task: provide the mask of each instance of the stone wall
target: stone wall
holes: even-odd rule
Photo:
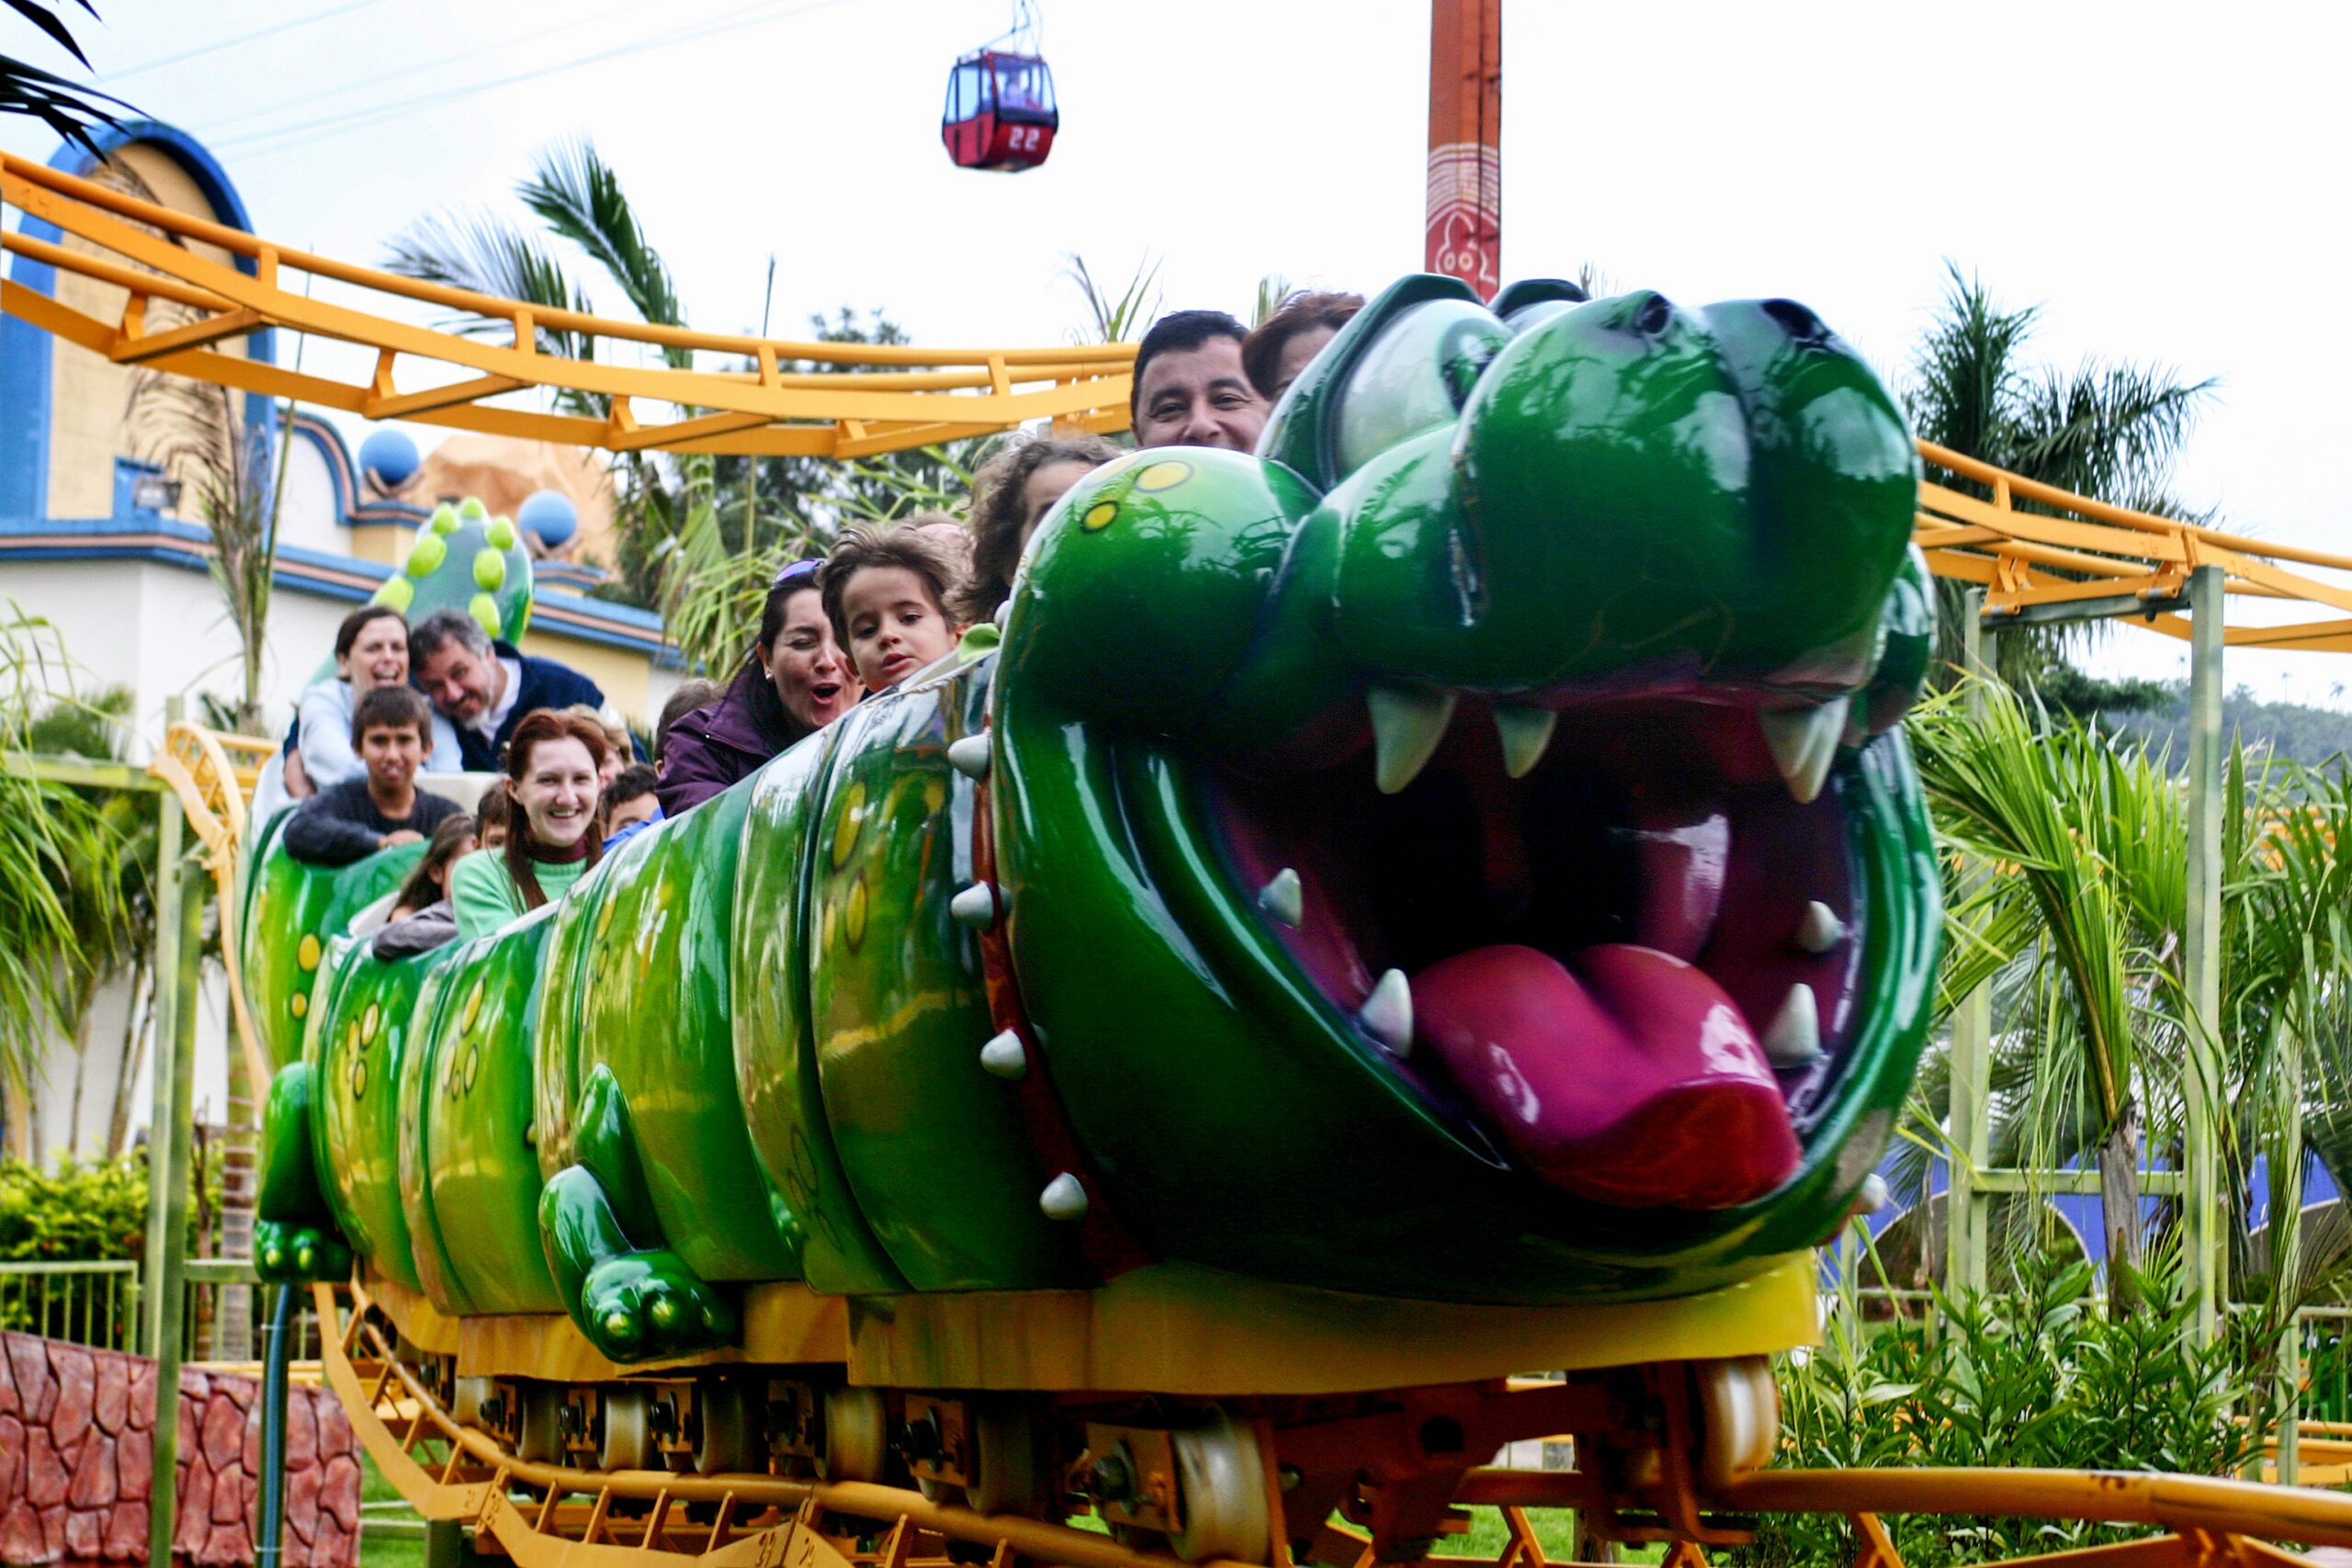
[[[154,1365],[145,1359],[11,1333],[0,1333],[0,1565],[139,1563],[146,1559],[153,1448]],[[175,1559],[206,1568],[252,1562],[260,1444],[259,1383],[252,1378],[189,1371],[182,1373]],[[285,1568],[352,1568],[356,1562],[360,1473],[358,1444],[338,1400],[327,1390],[294,1387],[288,1396]]]

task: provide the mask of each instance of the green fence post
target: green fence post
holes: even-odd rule
[[[131,1348],[153,1358],[161,1348],[152,1322],[157,1298],[152,1285],[163,1249],[166,1191],[155,1176],[164,1168],[163,1158],[171,1107],[169,1054],[177,1036],[179,956],[182,931],[181,878],[175,874],[182,854],[184,815],[175,794],[165,790],[158,795],[158,878],[153,971],[156,991],[150,1054],[152,1080],[149,1139],[149,1184],[143,1269],[145,1290]],[[166,731],[183,716],[183,698],[167,698],[164,712]]]
[[[1987,1288],[1987,1227],[1981,1223],[1984,1198],[1977,1189],[1975,1173],[1989,1161],[1989,1134],[1984,1111],[1989,1078],[1990,985],[1978,987],[1957,1003],[1951,1021],[1949,1121],[1951,1147],[1945,1218],[1948,1235],[1947,1289],[1956,1296],[1969,1290],[1982,1292]],[[1973,678],[1990,679],[1983,653],[1983,589],[1973,587],[1963,596],[1962,669]],[[1982,717],[1984,705],[1981,692],[1972,691],[1966,700],[1972,716]]]
[[[150,1132],[149,1342],[155,1362],[149,1562],[169,1563],[173,1538],[185,1292],[182,1284],[189,1214],[188,1160],[206,869],[199,859],[188,855],[164,881],[175,886],[179,919],[172,1034],[157,1034],[155,1118]]]
[[[2222,567],[2200,566],[2191,574],[2191,665],[2189,696],[2188,897],[2184,970],[2190,1011],[2183,1097],[2186,1108],[2184,1212],[2199,1343],[2211,1346],[2217,1335],[2225,1280],[2220,1253],[2217,1123],[2222,1084],[2219,1051],[2222,813],[2222,689],[2225,578]]]

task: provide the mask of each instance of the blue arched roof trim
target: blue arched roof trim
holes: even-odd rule
[[[0,319],[0,520],[41,518],[46,514],[51,419],[51,338],[33,325],[11,317]],[[224,168],[199,142],[177,128],[153,120],[129,120],[118,126],[94,125],[87,131],[104,155],[134,142],[160,148],[191,176],[219,220],[251,231],[248,211]],[[10,281],[52,298],[56,285],[54,266],[19,254],[11,262]],[[51,157],[48,166],[72,175],[86,175],[98,164],[85,148],[64,142]],[[63,237],[56,225],[26,216],[19,226],[26,236],[58,243]],[[266,328],[249,337],[247,354],[257,359],[274,362],[274,332]],[[275,404],[249,402],[266,429],[274,428]],[[239,257],[235,265],[249,275],[256,271],[253,259]]]

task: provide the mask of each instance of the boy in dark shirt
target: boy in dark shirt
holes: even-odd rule
[[[404,686],[381,686],[369,691],[358,703],[352,720],[353,745],[366,766],[365,774],[320,792],[303,803],[285,828],[284,841],[289,854],[308,863],[343,866],[382,849],[421,840],[446,818],[462,809],[456,802],[415,789],[413,779],[430,748],[431,709],[420,694]]]

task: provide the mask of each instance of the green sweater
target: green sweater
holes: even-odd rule
[[[527,912],[523,892],[506,868],[503,848],[475,851],[458,860],[450,874],[449,886],[459,941],[469,941],[496,931]],[[549,902],[560,899],[589,866],[585,858],[569,863],[537,863],[536,875]]]

